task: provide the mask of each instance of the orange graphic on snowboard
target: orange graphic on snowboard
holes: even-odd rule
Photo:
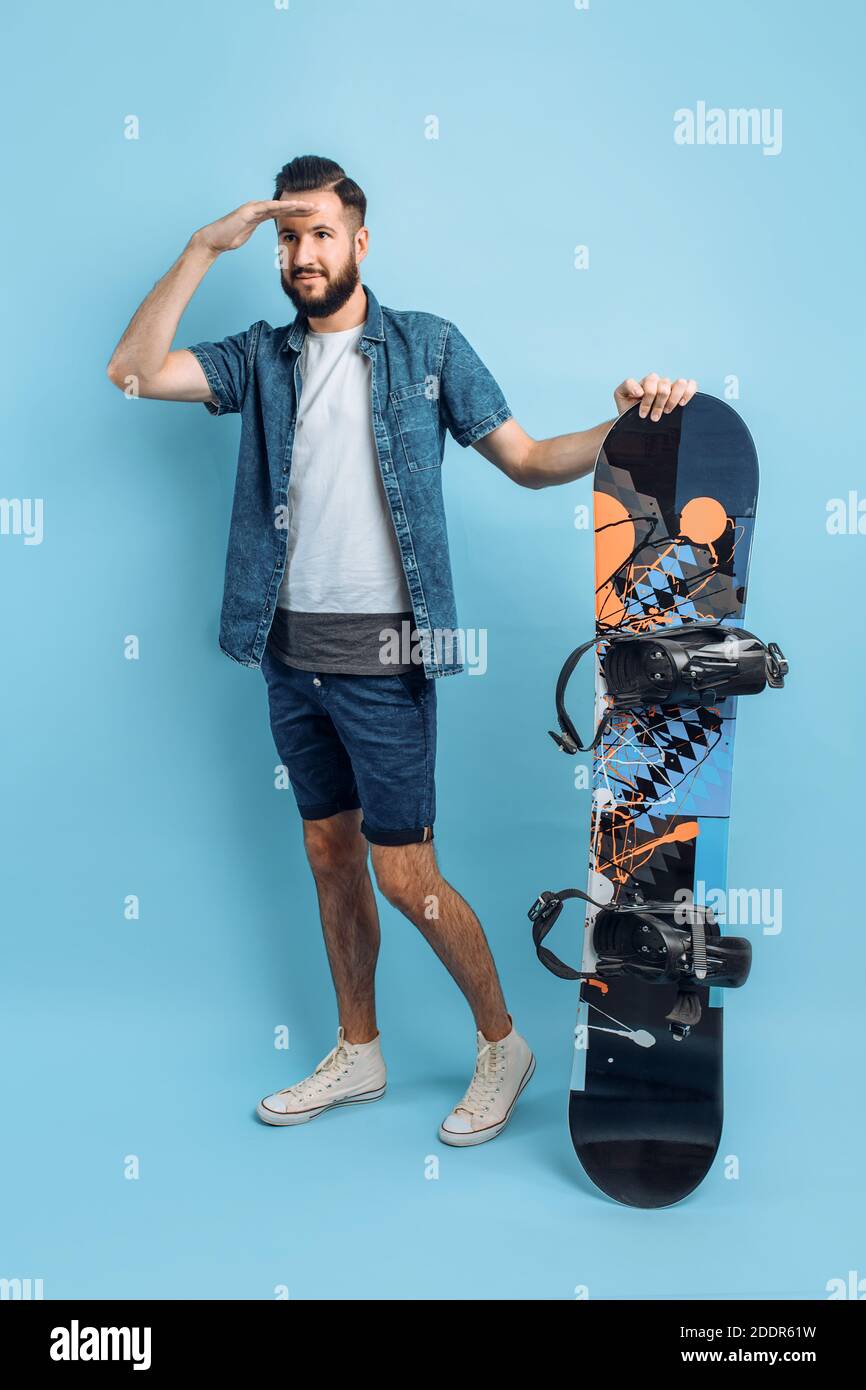
[[[719,560],[716,546],[729,528],[737,528],[717,498],[701,496],[690,499],[680,511],[678,536],[665,538],[656,546],[652,537],[652,517],[633,517],[618,498],[597,490],[594,494],[596,585],[596,617],[602,643],[605,630],[628,630],[639,634],[680,622],[678,609],[683,603],[697,607],[701,593],[713,584]],[[664,844],[694,840],[700,832],[697,820],[669,823],[658,834],[639,842],[633,816],[644,809],[637,785],[627,776],[620,739],[610,748],[601,747],[597,754],[603,766],[612,759],[617,763],[617,779],[623,799],[612,805],[595,807],[592,857],[594,870],[621,885]],[[688,587],[688,593],[665,611],[637,600],[638,587],[647,585],[653,572],[665,573],[666,560],[677,555],[681,545],[701,548],[707,554],[707,564]],[[614,719],[611,730],[630,737],[637,722],[625,711]],[[645,543],[651,559],[638,559]]]

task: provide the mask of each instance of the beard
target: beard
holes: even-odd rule
[[[359,271],[354,256],[351,252],[342,266],[334,275],[322,274],[321,279],[315,283],[315,289],[312,293],[301,291],[283,269],[280,274],[282,288],[298,312],[314,318],[325,318],[337,312],[351,296],[359,282]]]

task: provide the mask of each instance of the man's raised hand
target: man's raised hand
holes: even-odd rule
[[[315,205],[301,200],[282,199],[247,202],[222,218],[198,230],[192,239],[211,253],[216,254],[239,248],[249,239],[256,227],[265,221],[281,216],[309,216],[316,210]]]

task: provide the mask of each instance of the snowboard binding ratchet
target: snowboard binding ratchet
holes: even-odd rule
[[[536,953],[542,964],[560,978],[602,983],[615,976],[631,975],[649,984],[677,985],[677,998],[666,1018],[675,1041],[683,1041],[702,1016],[700,990],[715,987],[738,988],[747,981],[751,963],[751,944],[746,938],[723,936],[711,908],[687,902],[669,903],[645,901],[639,889],[633,890],[630,899],[612,904],[600,904],[579,889],[573,888],[554,893],[542,892],[528,911]],[[576,971],[542,944],[558,918],[566,899],[578,898],[598,909],[592,928],[592,946],[597,958],[593,971]]]

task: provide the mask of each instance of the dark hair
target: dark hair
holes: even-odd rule
[[[345,220],[352,235],[364,224],[367,204],[365,194],[358,184],[347,176],[341,166],[332,160],[314,155],[298,156],[284,165],[276,176],[274,199],[279,199],[284,192],[294,194],[322,190],[334,192],[338,196],[346,211]]]

